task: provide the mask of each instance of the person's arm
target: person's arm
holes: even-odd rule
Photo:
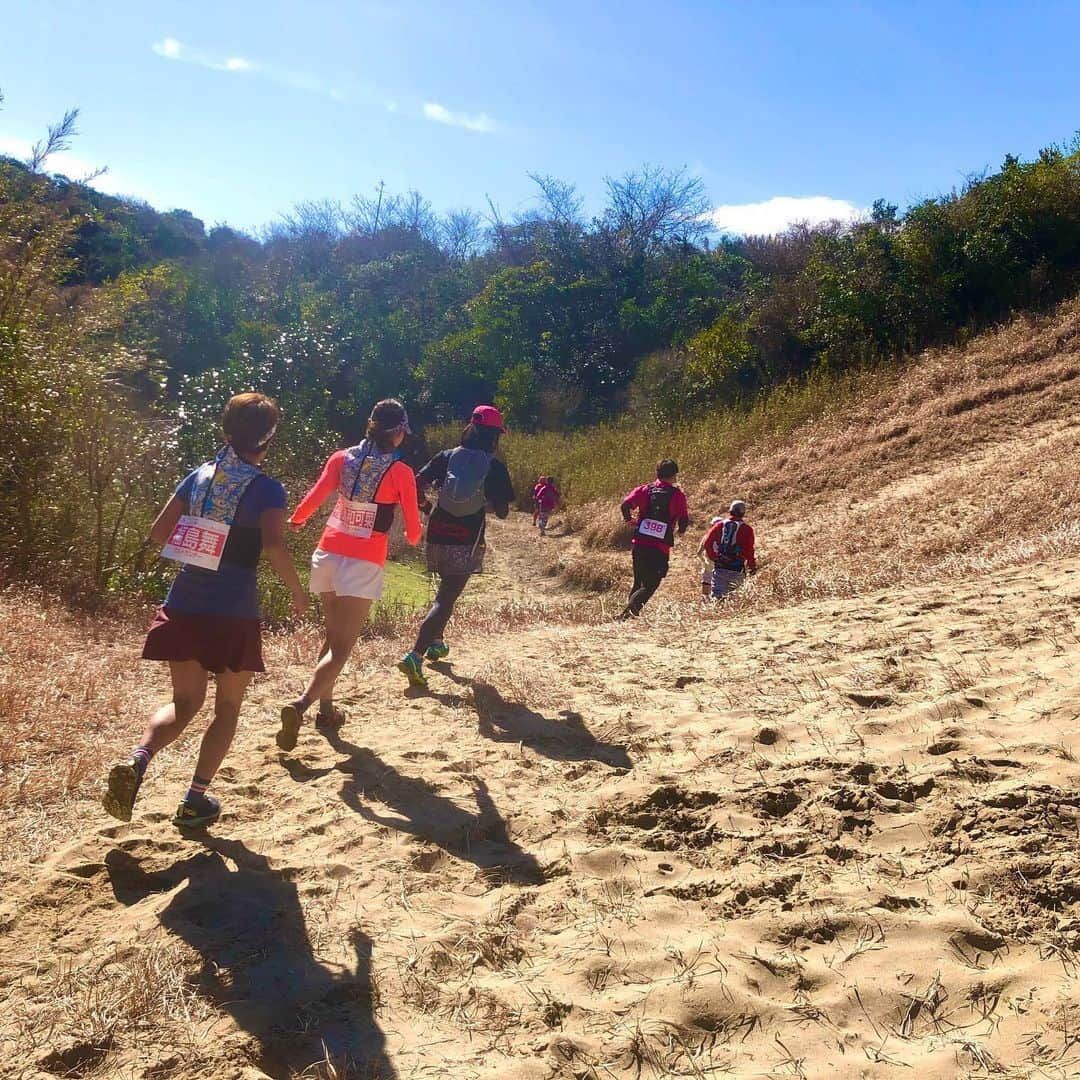
[[[409,467],[399,462],[394,465],[397,497],[401,505],[404,520],[406,540],[412,547],[419,543],[422,533],[415,476]]]
[[[749,572],[752,574],[756,572],[757,566],[755,556],[755,538],[753,530],[750,526],[744,524],[740,530],[739,543],[743,550],[744,561]]]
[[[417,491],[418,502],[427,503],[426,489],[430,486],[436,486],[442,483],[446,476],[448,455],[447,451],[442,451],[427,462],[415,475],[415,484]]]
[[[677,531],[680,536],[685,533],[689,525],[688,504],[683,490],[678,490],[673,498],[676,502],[677,520]]]
[[[711,526],[707,531],[701,542],[698,553],[704,563],[712,563],[715,561],[712,556],[712,545],[719,527],[720,526]]]
[[[642,510],[640,497],[641,489],[640,487],[631,491],[624,499],[620,505],[620,509],[625,522],[630,523],[633,509]]]
[[[262,553],[289,590],[292,598],[292,609],[294,614],[302,615],[309,605],[308,594],[301,584],[295,565],[285,543],[285,508],[268,508],[260,514],[259,522],[262,539]]]
[[[162,546],[166,544],[173,534],[181,516],[187,511],[187,501],[181,498],[178,494],[174,494],[166,505],[161,510],[151,527],[149,535],[150,540]]]
[[[515,496],[511,480],[505,465],[497,459],[493,460],[484,484],[485,496],[490,507],[499,519],[506,519]]]
[[[289,519],[289,525],[295,531],[302,527],[340,484],[341,470],[346,451],[342,450],[333,453],[327,461],[319,478],[297,506]]]

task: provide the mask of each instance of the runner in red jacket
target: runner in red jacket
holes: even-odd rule
[[[713,566],[711,595],[713,599],[722,599],[742,583],[747,573],[754,574],[756,569],[754,529],[744,521],[746,506],[742,500],[736,500],[731,504],[728,515],[715,523],[703,539],[698,552],[709,559]]]

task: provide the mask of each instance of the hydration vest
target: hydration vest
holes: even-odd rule
[[[671,485],[655,483],[648,488],[649,501],[647,508],[640,516],[636,534],[640,536],[659,541],[669,546],[674,544],[674,530],[670,515],[670,504],[676,489]]]
[[[393,525],[395,503],[378,504],[375,500],[383,480],[393,464],[401,459],[398,451],[382,452],[366,438],[358,445],[349,449],[342,464],[337,504],[331,516],[330,523],[341,532],[363,538],[375,533],[388,533]]]
[[[741,545],[738,540],[738,536],[742,523],[734,519],[729,519],[724,522],[720,536],[714,542],[714,548],[716,555],[714,562],[716,566],[722,569],[739,572],[744,568]]]
[[[486,506],[485,483],[494,454],[482,450],[457,447],[448,456],[446,476],[439,489],[438,506],[454,517],[467,517],[480,511]]]
[[[243,565],[256,565],[262,540],[256,535],[253,561],[251,540],[243,541],[250,529],[233,532],[233,522],[239,506],[250,485],[262,473],[259,468],[243,461],[230,446],[226,446],[213,460],[203,464],[196,472],[188,507],[188,513],[181,516],[161,552],[164,557],[185,565],[212,571],[218,570],[228,544],[230,553],[229,561]]]

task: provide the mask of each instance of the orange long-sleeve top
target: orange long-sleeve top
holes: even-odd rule
[[[403,512],[406,540],[413,546],[419,543],[422,531],[414,473],[407,465],[399,461],[391,465],[383,477],[374,499],[377,504],[384,505],[400,504]],[[387,533],[374,533],[365,539],[340,532],[328,522],[318,545],[323,551],[384,565],[387,557],[389,537]],[[302,525],[319,509],[331,494],[336,496],[340,490],[342,465],[348,450],[339,450],[329,457],[318,480],[301,500],[290,518],[290,523]]]

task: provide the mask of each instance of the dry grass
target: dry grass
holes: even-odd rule
[[[652,459],[677,449],[694,522],[683,550],[683,564],[709,518],[737,496],[749,501],[763,568],[733,606],[784,606],[810,599],[852,596],[940,577],[956,578],[1017,563],[1065,557],[1080,551],[1080,532],[1074,509],[1080,497],[1080,414],[1080,301],[1072,300],[1051,316],[1019,319],[960,350],[928,352],[905,367],[788,388],[741,414],[727,412],[667,434],[623,430],[617,452],[606,430],[563,437],[573,461],[580,444],[596,440],[586,491],[604,485],[604,502],[574,506],[569,513],[583,550],[562,560],[562,577],[584,587],[610,588],[613,567],[609,553],[625,548],[627,536],[614,503],[631,484],[649,478]],[[672,574],[677,595],[688,600],[697,590],[692,577]],[[573,492],[573,470],[566,465],[567,485]]]
[[[43,1069],[56,1075],[85,1075],[99,1071],[113,1075],[113,1067],[126,1051],[138,1049],[140,1034],[154,1032],[156,1044],[171,1046],[171,1057],[188,1069],[210,1064],[213,1046],[199,1038],[199,1033],[214,1010],[192,985],[191,974],[198,970],[199,959],[181,944],[166,942],[61,965],[35,978],[36,992],[20,1000],[17,1008],[5,1018],[24,1049],[33,1049]],[[166,1061],[155,1074],[163,1076],[173,1075]]]
[[[87,795],[126,734],[133,739],[137,734],[132,716],[142,717],[147,701],[159,694],[160,673],[141,663],[132,648],[141,626],[115,617],[82,615],[65,610],[55,601],[34,593],[0,594],[0,618],[5,630],[0,645],[0,807],[6,819],[0,835],[9,857],[18,851],[34,856],[64,832],[74,801]],[[8,816],[15,805],[25,812],[17,820]]]

